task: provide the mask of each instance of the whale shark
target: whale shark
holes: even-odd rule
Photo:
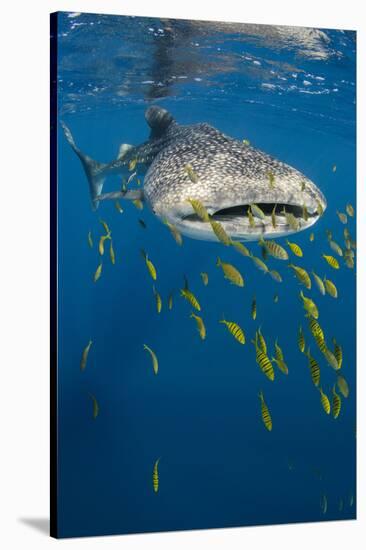
[[[228,236],[233,240],[249,241],[286,236],[308,228],[315,224],[327,207],[326,199],[316,184],[295,168],[265,153],[245,142],[232,138],[205,122],[187,125],[180,125],[166,109],[153,104],[145,112],[145,119],[150,128],[149,139],[138,146],[124,143],[120,146],[117,158],[109,163],[98,162],[82,152],[77,146],[70,130],[65,123],[61,123],[68,142],[82,163],[88,182],[91,201],[94,210],[105,200],[142,200],[160,220],[174,225],[182,234],[194,239],[217,242],[217,237],[208,221],[198,216],[189,200],[198,200],[206,209],[211,219],[220,222]],[[143,186],[103,193],[103,187],[108,174],[130,174],[135,168],[144,178]],[[259,217],[248,216],[251,205],[257,205],[263,214]],[[195,177],[190,176],[186,166],[190,166]]]

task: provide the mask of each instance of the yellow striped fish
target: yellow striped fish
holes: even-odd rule
[[[92,344],[92,340],[89,340],[88,344],[87,345],[84,349],[82,353],[82,356],[80,364],[80,369],[81,371],[85,370],[87,362],[89,352]]]
[[[238,241],[232,241],[231,243],[234,248],[241,254],[244,256],[250,256],[250,253],[247,247],[240,242]]]
[[[347,216],[347,215],[341,212],[340,212],[337,210],[336,212],[338,217],[342,224],[347,224],[348,221]]]
[[[225,246],[231,245],[232,242],[230,237],[228,236],[221,223],[216,221],[211,218],[210,217],[209,222],[213,231],[220,242],[222,242]]]
[[[238,270],[231,264],[223,262],[222,262],[220,258],[218,257],[217,259],[216,266],[221,267],[223,271],[224,275],[226,279],[230,280],[230,282],[240,287],[244,287],[244,280],[242,276]]]
[[[111,231],[108,225],[104,220],[100,219],[99,220],[99,221],[103,227],[105,231],[106,234],[109,235],[111,234]]]
[[[254,342],[256,350],[256,361],[259,366],[261,370],[269,380],[273,381],[275,376],[273,366],[270,359],[269,358],[266,354],[266,353],[261,350],[257,343],[258,342]]]
[[[112,238],[110,241],[110,246],[109,250],[111,263],[114,265],[115,263],[115,254],[112,242]]]
[[[282,278],[280,274],[275,270],[269,270],[269,274],[273,280],[280,283],[281,281],[282,283]]]
[[[277,227],[276,212],[277,204],[275,204],[273,209],[271,213],[271,220],[273,228],[275,228]]]
[[[201,272],[200,274],[202,281],[205,287],[206,286],[207,286],[209,281],[208,274],[205,272]]]
[[[333,353],[326,347],[324,351],[323,352],[324,356],[326,359],[328,364],[335,370],[339,370],[339,368],[337,360]]]
[[[333,336],[332,341],[334,348],[334,355],[337,361],[338,365],[338,370],[342,367],[343,359],[343,353],[342,348],[337,342],[335,338]]]
[[[143,348],[150,354],[152,360],[153,370],[156,376],[158,373],[158,360],[156,355],[152,349],[148,346],[145,344],[143,344]]]
[[[315,339],[320,341],[324,341],[325,339],[324,333],[318,322],[314,319],[313,318],[309,318],[309,327],[312,334]]]
[[[301,325],[300,325],[298,333],[298,345],[299,349],[303,354],[305,350],[305,340],[303,330]]]
[[[285,207],[281,213],[285,216],[287,224],[288,224],[293,231],[297,231],[299,228],[300,227],[299,222],[295,216],[291,213],[287,213],[285,209]]]
[[[347,213],[350,217],[354,217],[354,210],[353,206],[349,203],[346,206],[346,211]]]
[[[192,312],[190,316],[192,318],[196,321],[198,331],[201,339],[204,340],[206,337],[206,329],[202,318]]]
[[[278,343],[278,341],[276,338],[275,345],[275,355],[276,359],[284,361],[284,356],[281,348]]]
[[[88,244],[91,249],[93,247],[93,243],[92,234],[90,230],[88,233]]]
[[[264,272],[265,273],[267,273],[269,270],[268,266],[259,258],[251,254],[250,257],[258,269]]]
[[[293,242],[286,240],[286,242],[289,247],[295,256],[301,257],[303,256],[303,252],[300,246],[297,244]]]
[[[181,233],[179,231],[174,224],[170,223],[167,219],[164,219],[163,222],[168,228],[170,232],[176,243],[180,246],[183,244],[183,241]]]
[[[337,392],[336,391],[335,386],[334,384],[332,391],[332,415],[334,419],[337,419],[340,413],[342,402],[341,403],[341,398]]]
[[[92,404],[93,408],[92,411],[93,419],[96,419],[99,414],[99,405],[97,400],[93,394],[89,393],[89,395],[92,400]]]
[[[259,328],[256,332],[256,341],[257,343],[258,341],[260,350],[267,354],[267,345],[264,337],[261,331],[261,328]]]
[[[267,240],[265,241],[262,236],[258,242],[262,247],[265,247],[266,251],[273,257],[277,259],[283,260],[287,260],[288,258],[288,253],[283,247],[273,240]]]
[[[336,298],[338,297],[338,293],[337,288],[333,282],[331,280],[324,278],[324,284],[326,292],[331,296],[331,297]]]
[[[304,295],[302,291],[300,293],[300,298],[302,299],[304,308],[309,314],[310,315],[316,319],[318,319],[319,315],[318,309],[315,303],[309,298]]]
[[[185,167],[185,171],[187,175],[192,183],[196,183],[199,181],[199,177],[198,176],[194,170],[191,164],[187,164]]]
[[[192,207],[197,216],[203,221],[205,222],[209,222],[209,215],[206,209],[201,202],[197,199],[188,199],[187,201]]]
[[[224,319],[223,319],[219,321],[220,323],[225,325],[230,333],[240,344],[245,344],[245,335],[243,331],[240,326],[236,323],[232,321],[228,321]]]
[[[281,372],[287,375],[288,375],[288,368],[284,360],[277,359],[274,357],[271,359],[278,367]]]
[[[266,219],[265,218],[265,215],[261,208],[257,205],[255,204],[251,204],[250,207],[252,215],[262,220]]]
[[[101,276],[102,272],[102,261],[98,266],[94,275],[94,282],[97,282]]]
[[[110,234],[106,235],[103,235],[100,237],[98,249],[99,251],[99,253],[102,257],[104,254],[104,246],[105,240],[110,239],[111,239]]]
[[[253,320],[255,320],[257,316],[257,308],[256,297],[254,296],[252,301],[251,308],[251,315]]]
[[[310,353],[310,349],[309,347],[306,354],[308,358],[308,365],[309,367],[312,380],[315,386],[318,387],[320,382],[320,368],[317,362],[314,357],[312,357]]]
[[[201,307],[197,299],[193,293],[187,288],[185,288],[180,290],[180,295],[186,299],[190,304],[192,307],[199,311],[201,311]]]
[[[305,269],[290,263],[287,266],[293,270],[297,278],[307,289],[311,289],[311,280],[309,275]]]
[[[330,414],[330,409],[331,409],[329,400],[327,396],[323,391],[322,388],[319,388],[320,394],[320,398],[321,404],[326,414]]]
[[[346,380],[343,376],[339,375],[337,377],[337,384],[340,391],[345,398],[348,398],[349,394],[349,388],[348,384]]]
[[[313,271],[312,270],[312,274],[317,287],[319,291],[322,295],[325,295],[326,289],[325,291],[325,286],[321,278]]]
[[[272,431],[272,420],[268,407],[265,402],[262,390],[259,394],[259,396],[261,407],[261,414],[264,425],[268,431]]]
[[[128,169],[129,171],[133,171],[134,170],[136,166],[138,161],[137,158],[134,158],[130,160],[128,164]]]
[[[143,249],[141,249],[141,253],[145,261],[146,266],[150,275],[153,280],[156,280],[157,278],[157,274],[156,269],[154,265],[150,259],[149,259],[147,254],[146,253]]]
[[[158,311],[159,315],[162,309],[162,301],[161,297],[159,293],[156,289],[154,285],[153,286],[153,293],[155,298],[157,313]]]
[[[154,464],[152,477],[153,485],[153,489],[155,493],[158,493],[159,487],[159,472],[158,468],[161,458],[159,457]]]
[[[339,264],[337,259],[330,255],[321,254],[323,255],[321,256],[325,259],[329,266],[333,268],[334,269],[339,269]]]

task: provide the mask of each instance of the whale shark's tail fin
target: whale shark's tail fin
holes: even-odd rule
[[[106,175],[104,169],[107,165],[96,161],[83,153],[81,151],[76,145],[70,130],[62,121],[61,124],[66,138],[71,147],[80,159],[89,183],[89,189],[93,210],[97,209],[99,204],[98,197],[101,195]]]

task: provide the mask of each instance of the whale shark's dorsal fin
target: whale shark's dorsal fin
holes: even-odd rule
[[[129,152],[134,148],[133,146],[129,144],[124,143],[120,145],[119,151],[117,157],[118,160],[120,160],[124,158],[127,154]]]
[[[150,106],[145,112],[145,118],[147,122],[151,129],[150,139],[155,138],[161,137],[165,132],[170,125],[175,122],[173,117],[167,110],[157,106]]]

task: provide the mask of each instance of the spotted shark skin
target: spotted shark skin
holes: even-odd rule
[[[192,238],[204,240],[217,240],[209,223],[201,220],[195,215],[188,199],[198,199],[213,218],[221,223],[232,240],[258,240],[264,235],[268,238],[285,236],[295,232],[289,224],[283,208],[295,212],[300,231],[314,225],[326,207],[326,199],[316,185],[298,170],[255,148],[228,136],[206,123],[202,123],[184,126],[177,123],[167,110],[152,105],[144,115],[151,129],[150,138],[139,146],[122,145],[120,157],[108,164],[100,164],[83,154],[76,146],[69,129],[64,125],[65,136],[83,164],[89,183],[90,192],[94,208],[103,200],[119,198],[129,200],[139,199],[145,201],[156,216],[175,225],[180,232]],[[126,173],[131,160],[136,160],[139,173],[145,173],[143,188],[102,194],[104,180],[109,174]],[[268,207],[263,220],[255,218],[254,227],[247,215],[247,210],[251,203],[276,207],[276,222],[274,227]],[[191,181],[186,169],[189,163],[197,177],[197,182]],[[304,207],[308,215],[303,217]]]

